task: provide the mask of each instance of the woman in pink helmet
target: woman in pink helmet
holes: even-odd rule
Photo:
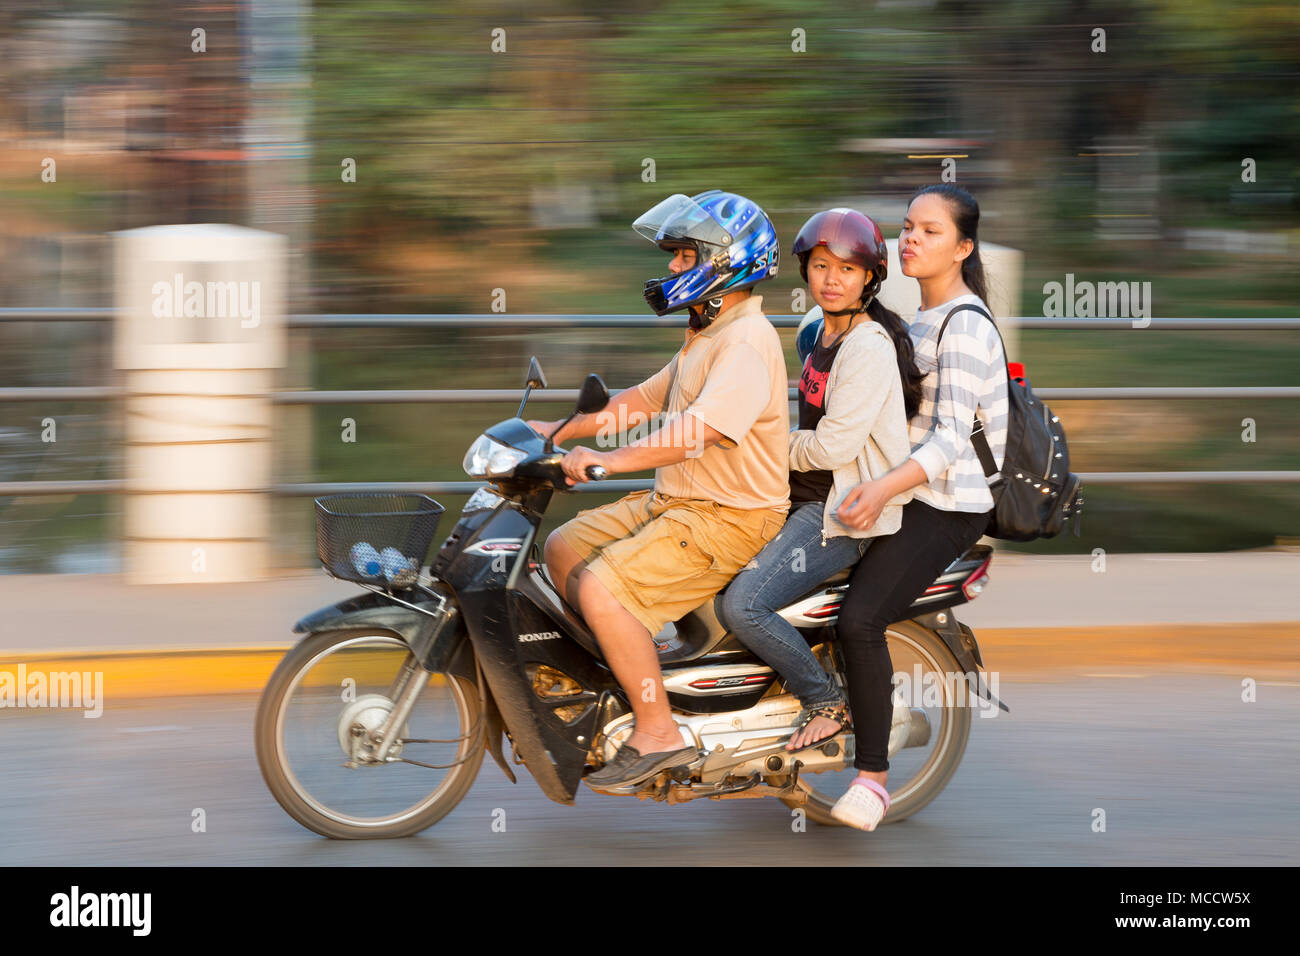
[[[883,236],[873,220],[851,208],[835,208],[815,214],[801,229],[792,247],[821,319],[811,311],[799,338],[807,351],[799,383],[799,427],[789,435],[791,508],[783,529],[714,603],[720,618],[744,644],[778,671],[806,710],[801,725],[786,746],[792,751],[820,744],[849,726],[848,713],[840,689],[817,661],[801,633],[776,612],[832,574],[857,564],[874,540],[897,531],[909,493],[888,501],[870,528],[854,528],[842,523],[836,511],[851,489],[880,478],[909,458],[908,419],[920,408],[921,380],[905,322],[875,298],[887,273],[888,258]],[[892,711],[887,707],[865,709],[857,719],[856,734],[887,739]]]
[[[887,746],[892,670],[884,632],[946,567],[977,541],[986,529],[994,502],[972,435],[978,426],[998,470],[1003,466],[1008,420],[1006,356],[987,304],[986,286],[978,239],[979,206],[970,193],[951,183],[922,187],[908,205],[898,243],[902,273],[918,281],[922,303],[907,327],[923,377],[921,408],[909,416],[909,453],[902,465],[853,487],[836,513],[849,527],[861,531],[875,528],[901,496],[909,496],[900,523],[890,518],[890,533],[856,566],[840,610],[837,630],[845,658],[852,714],[857,725],[854,765],[860,772],[831,814],[842,822],[868,830],[887,812]],[[874,733],[863,733],[863,722],[869,722]]]

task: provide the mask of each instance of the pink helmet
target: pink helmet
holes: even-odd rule
[[[833,255],[852,262],[872,273],[863,291],[863,308],[867,306],[878,292],[887,275],[888,255],[882,232],[870,217],[848,207],[837,207],[817,213],[802,226],[793,244],[793,254],[799,259],[801,275],[807,282],[807,263],[812,250],[819,245],[825,246]]]

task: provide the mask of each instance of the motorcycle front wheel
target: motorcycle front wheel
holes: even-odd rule
[[[256,752],[261,773],[271,793],[287,813],[308,829],[333,839],[378,839],[411,836],[436,823],[456,806],[473,785],[484,755],[483,711],[477,686],[452,674],[430,674],[419,667],[406,644],[392,633],[345,630],[315,633],[290,650],[272,674],[260,700],[255,723]],[[380,725],[391,709],[405,671],[411,680],[427,681],[384,764],[358,759],[358,740]]]

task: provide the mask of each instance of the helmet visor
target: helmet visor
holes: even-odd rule
[[[730,245],[733,238],[712,216],[691,198],[683,194],[675,194],[662,201],[639,217],[633,224],[633,229],[640,235],[655,242],[692,240],[720,247]]]
[[[855,262],[870,270],[879,261],[878,250],[878,238],[873,224],[863,216],[845,208],[836,208],[819,214],[808,221],[798,235],[794,248],[795,255],[801,255],[822,244],[837,258]]]

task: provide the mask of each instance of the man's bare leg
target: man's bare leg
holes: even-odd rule
[[[581,573],[583,563],[579,554],[556,532],[551,532],[545,544],[544,555],[546,566],[552,582],[565,601],[573,608],[579,608],[577,581],[573,573],[576,568]]]
[[[597,639],[606,662],[628,695],[635,717],[634,731],[627,742],[643,755],[679,750],[686,745],[672,717],[663,684],[661,670],[652,638],[647,629],[614,598],[594,574],[582,569],[578,579],[578,595],[582,614]]]

